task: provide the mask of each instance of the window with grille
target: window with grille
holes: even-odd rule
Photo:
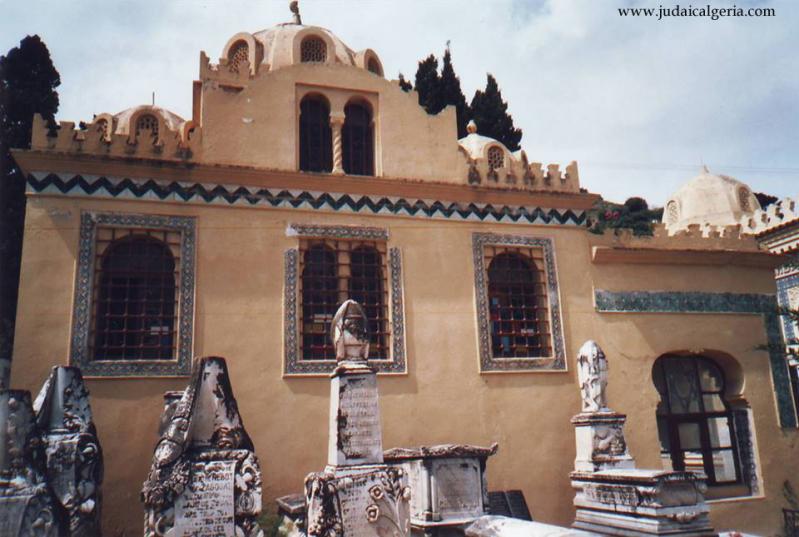
[[[97,228],[93,297],[95,304],[91,330],[89,354],[93,360],[174,360],[176,345],[177,279],[180,269],[180,233],[175,231],[139,229]]]
[[[369,359],[386,360],[390,358],[389,347],[388,292],[385,241],[371,241],[311,239],[300,239],[300,289],[301,305],[299,309],[301,333],[300,342],[300,355],[302,360],[335,360],[335,353],[330,336],[330,324],[338,307],[344,300],[351,298],[362,305],[369,320],[370,346]]]
[[[342,163],[345,173],[352,175],[374,175],[374,149],[372,119],[369,109],[364,105],[352,103],[345,106],[345,119],[342,131]]]
[[[159,123],[157,118],[151,114],[145,114],[138,117],[136,124],[136,135],[137,139],[141,139],[140,137],[148,138],[154,142],[158,139],[159,131]]]
[[[330,172],[332,168],[332,138],[329,107],[326,101],[320,96],[307,96],[302,101],[300,105],[300,170],[315,172]]]
[[[653,380],[661,398],[657,408],[657,419],[662,458],[667,468],[680,471],[700,471],[707,475],[709,486],[732,485],[742,483],[737,441],[733,421],[733,412],[724,397],[725,381],[723,372],[713,360],[703,357],[663,356],[654,363]]]
[[[229,49],[228,58],[228,69],[232,72],[238,73],[242,64],[249,61],[249,47],[246,41],[238,41]]]
[[[543,251],[539,248],[521,248],[487,245],[484,252],[488,283],[487,288],[490,322],[492,356],[496,358],[535,357],[546,357],[552,354],[550,339],[550,321],[545,273],[537,267],[543,267]]]
[[[327,46],[324,40],[318,37],[308,37],[303,40],[301,44],[301,63],[311,63],[315,62],[320,63],[324,63],[327,58]]]
[[[490,169],[498,169],[504,167],[504,156],[503,152],[501,148],[496,146],[491,146],[488,150],[487,158]]]

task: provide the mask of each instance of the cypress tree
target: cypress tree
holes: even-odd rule
[[[415,78],[415,88],[418,94],[419,100],[419,104],[430,114],[438,114],[444,107],[441,97],[440,80],[438,72],[438,62],[434,55],[430,54],[427,58],[419,62]]]
[[[476,91],[471,103],[471,114],[476,124],[478,133],[499,140],[511,151],[517,151],[520,147],[519,143],[523,134],[521,130],[514,127],[512,116],[507,113],[507,104],[503,99],[495,79],[491,74],[487,74],[487,83],[484,91]]]
[[[440,79],[440,88],[441,98],[444,106],[453,105],[456,107],[458,138],[464,138],[467,134],[466,126],[470,118],[471,113],[461,88],[460,81],[454,70],[451,59],[451,54],[448,46],[443,57],[443,64]]]
[[[402,90],[406,92],[410,92],[413,88],[413,86],[411,82],[407,81],[404,77],[404,76],[400,71],[399,75],[398,80],[399,85]]]
[[[26,36],[19,45],[0,58],[0,359],[11,358],[18,289],[25,207],[25,178],[10,156],[9,148],[30,148],[33,115],[38,112],[55,129],[54,117],[60,100],[55,89],[60,83],[60,77],[51,60],[49,50],[38,36]]]

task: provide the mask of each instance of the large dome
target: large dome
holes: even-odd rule
[[[737,224],[761,208],[749,186],[729,176],[712,174],[705,165],[699,175],[684,184],[671,196],[665,206],[663,221],[671,232],[682,229],[692,224],[722,226]]]

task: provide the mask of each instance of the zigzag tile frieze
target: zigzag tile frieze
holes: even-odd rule
[[[195,203],[259,206],[279,208],[304,208],[372,214],[390,213],[394,215],[480,221],[490,220],[526,224],[543,224],[584,226],[586,219],[585,211],[562,210],[536,207],[484,205],[388,197],[374,197],[356,195],[238,186],[211,185],[202,183],[160,182],[153,180],[138,180],[76,175],[65,178],[54,173],[44,175],[30,174],[27,179],[29,193],[61,194],[71,196],[93,196],[109,198],[135,198],[166,201],[180,201]]]

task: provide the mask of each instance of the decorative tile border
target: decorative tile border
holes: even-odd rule
[[[766,331],[771,372],[780,423],[783,428],[793,428],[797,426],[797,416],[794,406],[788,369],[784,354],[780,349],[784,348],[777,307],[777,300],[774,295],[760,294],[715,293],[697,292],[666,292],[644,291],[615,292],[603,290],[595,290],[595,305],[598,313],[674,313],[705,314],[753,314],[762,315]]]
[[[341,193],[304,191],[287,189],[271,189],[248,186],[179,182],[162,182],[149,179],[144,180],[125,178],[71,175],[62,177],[56,173],[36,173],[27,175],[27,192],[73,196],[195,203],[228,206],[292,209],[308,209],[374,215],[389,215],[467,221],[475,221],[546,225],[566,225],[583,226],[586,222],[586,211],[580,210],[517,206],[498,206],[482,203],[462,203],[384,196],[353,195]]]
[[[177,376],[189,375],[193,346],[194,285],[195,271],[195,219],[191,217],[112,213],[82,212],[81,219],[76,287],[76,294],[74,302],[70,357],[71,364],[80,367],[84,376],[107,377]],[[89,335],[94,305],[92,301],[92,288],[94,277],[96,231],[98,227],[114,227],[160,229],[179,232],[181,236],[181,268],[179,286],[178,341],[176,360],[92,360],[89,354]]]
[[[781,308],[790,308],[789,292],[794,289],[799,293],[799,273],[786,277],[780,278],[776,280],[777,288],[777,299],[778,303]],[[791,322],[791,319],[787,316],[782,316],[782,325],[785,341],[799,339],[799,335],[796,323]]]
[[[751,409],[747,408],[735,408],[733,411],[733,423],[735,431],[743,480],[749,487],[751,496],[756,496],[760,494],[760,489],[758,481],[757,463],[755,454],[754,439],[752,432],[752,426]]]
[[[284,252],[284,269],[285,273],[284,294],[284,375],[290,376],[330,374],[335,368],[336,364],[335,360],[303,360],[299,354],[299,345],[300,331],[298,314],[299,302],[299,251],[295,247]],[[388,267],[391,290],[390,301],[391,342],[392,356],[387,360],[370,360],[370,364],[381,373],[403,374],[407,372],[405,348],[403,290],[402,281],[401,254],[399,248],[393,247],[388,250]],[[381,228],[339,226],[311,226],[290,224],[287,230],[287,235],[304,237],[345,239],[388,240],[388,231]]]
[[[475,274],[475,293],[477,305],[480,363],[480,372],[541,371],[566,371],[565,348],[561,318],[559,294],[553,243],[551,238],[504,235],[489,233],[473,233],[473,255]],[[539,247],[543,250],[547,285],[547,291],[550,309],[550,320],[552,344],[554,355],[550,357],[510,358],[494,358],[492,354],[486,268],[484,264],[484,249],[485,245],[510,246]]]

